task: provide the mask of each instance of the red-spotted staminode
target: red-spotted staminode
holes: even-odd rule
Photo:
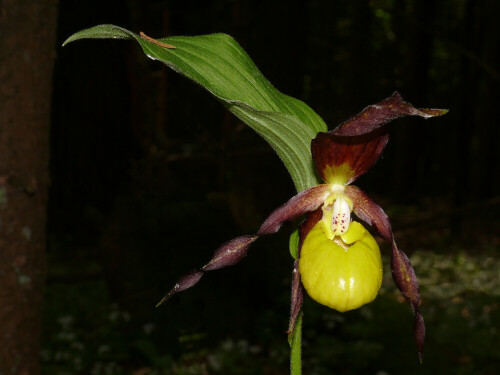
[[[377,104],[368,107],[330,132],[320,133],[311,142],[312,156],[318,175],[326,182],[301,192],[270,214],[256,234],[238,237],[222,245],[206,265],[182,277],[158,305],[164,302],[174,294],[189,288],[198,282],[205,272],[236,264],[246,255],[249,247],[258,237],[276,233],[286,221],[308,214],[299,228],[299,251],[294,266],[289,332],[293,332],[303,299],[303,288],[316,301],[342,312],[356,308],[372,301],[377,295],[382,279],[382,268],[379,249],[376,242],[361,224],[351,219],[352,212],[361,220],[374,228],[376,232],[392,246],[391,268],[394,281],[405,298],[410,302],[414,315],[414,332],[421,361],[425,336],[424,320],[419,310],[420,298],[418,283],[412,266],[406,254],[396,246],[388,216],[368,195],[351,183],[366,172],[377,161],[389,139],[387,123],[402,116],[417,116],[428,118],[444,114],[448,110],[434,109],[418,109],[403,101],[398,92]]]

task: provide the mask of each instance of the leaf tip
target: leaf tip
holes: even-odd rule
[[[62,43],[62,47],[64,47],[68,44],[77,39],[75,36],[77,34],[74,34],[69,37]]]
[[[64,47],[69,43],[81,39],[130,39],[136,35],[127,30],[117,26],[109,24],[103,24],[81,30],[73,34],[64,41],[62,45]]]

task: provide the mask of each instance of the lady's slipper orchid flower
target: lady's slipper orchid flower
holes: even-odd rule
[[[299,253],[294,265],[289,333],[293,331],[303,300],[303,287],[314,300],[342,312],[357,308],[372,301],[377,295],[382,279],[382,264],[378,245],[368,231],[359,223],[350,219],[353,213],[361,220],[373,227],[378,234],[392,244],[392,257],[391,264],[393,279],[405,298],[410,302],[414,315],[414,331],[420,358],[422,358],[425,330],[423,318],[419,310],[420,299],[418,283],[413,269],[405,253],[397,247],[388,217],[380,207],[358,188],[350,184],[366,172],[377,161],[388,141],[388,129],[384,125],[394,119],[408,115],[427,118],[445,114],[447,110],[433,109],[417,109],[402,100],[398,92],[378,104],[367,107],[360,113],[328,133],[319,133],[311,143],[312,156],[318,175],[326,182],[301,192],[270,214],[256,234],[238,237],[222,245],[207,264],[181,278],[167,295],[160,301],[159,305],[175,294],[196,284],[205,272],[236,264],[245,256],[250,245],[260,236],[276,233],[285,221],[292,220],[306,214],[306,218],[299,228]]]

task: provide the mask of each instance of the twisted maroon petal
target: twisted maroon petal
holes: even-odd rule
[[[246,255],[249,247],[258,237],[257,235],[245,235],[236,238],[225,243],[216,250],[211,260],[206,265],[201,268],[202,271],[209,271],[234,265],[240,262]]]
[[[425,337],[425,326],[423,317],[419,311],[420,297],[418,282],[413,268],[408,258],[404,252],[398,248],[394,239],[389,219],[381,207],[376,204],[368,195],[355,186],[347,186],[345,190],[346,195],[353,201],[353,212],[362,220],[373,227],[383,238],[392,244],[391,270],[394,282],[405,298],[410,302],[414,315],[414,334],[417,346],[420,361],[422,362]]]
[[[414,316],[414,335],[416,340],[419,359],[420,363],[424,362],[423,361],[423,353],[425,338],[425,331],[426,333],[424,319],[421,313],[420,313],[418,309],[416,313]]]
[[[318,185],[302,192],[293,197],[283,205],[271,213],[255,235],[246,235],[238,237],[227,242],[220,246],[214,253],[211,260],[205,265],[198,270],[192,272],[182,277],[157,305],[158,306],[175,294],[193,286],[199,281],[205,272],[214,270],[234,265],[241,261],[246,255],[251,244],[262,235],[267,235],[276,233],[285,221],[292,220],[308,212],[313,211],[322,205],[324,201],[330,193],[330,187],[327,185]]]

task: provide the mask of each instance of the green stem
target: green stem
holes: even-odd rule
[[[301,366],[301,345],[302,323],[302,309],[298,315],[290,346],[291,346],[290,359],[291,375],[302,375]]]
[[[301,375],[301,346],[302,324],[302,307],[298,314],[295,324],[293,332],[289,335],[288,339],[291,350],[290,353],[290,361],[291,375]],[[298,228],[290,235],[289,246],[290,252],[293,258],[297,259],[298,255],[298,251],[299,237]]]

